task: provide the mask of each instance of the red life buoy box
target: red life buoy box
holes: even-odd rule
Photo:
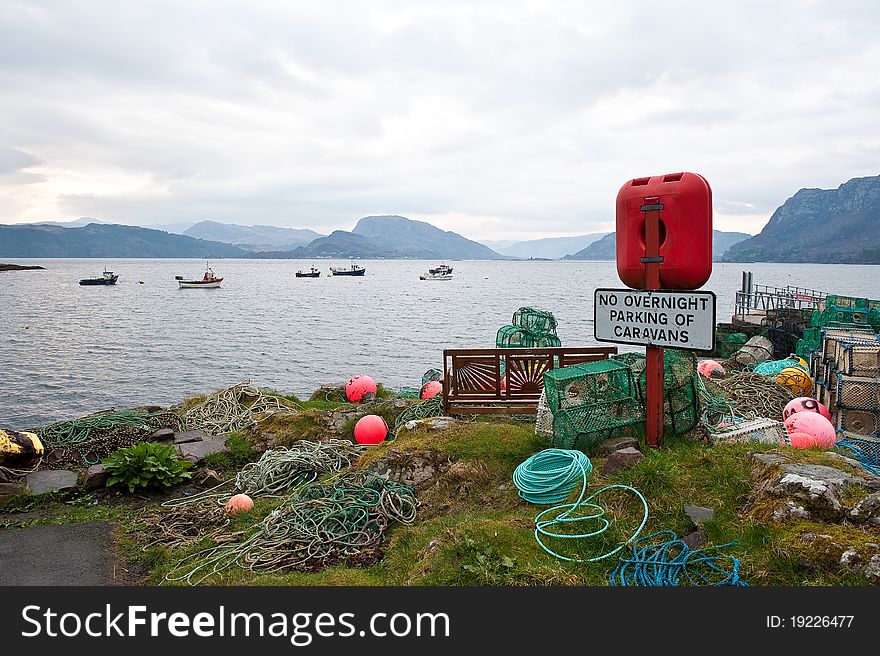
[[[660,285],[662,289],[694,290],[702,286],[710,277],[712,268],[712,194],[707,180],[699,174],[684,172],[631,180],[624,184],[618,194],[616,204],[616,249],[618,274],[623,283],[634,289],[643,289],[647,287],[645,262],[645,225],[647,212],[659,207],[660,263]]]

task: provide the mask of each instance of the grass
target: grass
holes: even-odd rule
[[[314,572],[255,572],[236,565],[209,579],[206,583],[246,585],[605,585],[618,557],[583,564],[561,561],[546,553],[534,538],[534,516],[542,509],[520,500],[510,478],[516,466],[548,444],[535,435],[533,423],[498,418],[459,423],[444,431],[402,430],[397,437],[369,449],[355,466],[363,470],[391,452],[431,451],[451,457],[454,462],[445,475],[419,493],[421,508],[414,524],[392,526],[387,532],[383,559],[366,567],[333,566]],[[715,509],[715,518],[704,526],[711,545],[733,544],[724,551],[742,561],[741,577],[753,585],[864,585],[864,578],[840,570],[838,545],[862,547],[868,543],[880,543],[880,530],[802,521],[784,524],[758,520],[743,510],[754,487],[749,452],[778,450],[774,446],[751,444],[707,445],[693,439],[672,437],[659,449],[644,449],[644,460],[610,477],[602,473],[603,458],[594,458],[589,493],[609,485],[628,485],[640,490],[649,503],[649,517],[643,536],[665,529],[683,535],[694,528],[682,509],[686,502]],[[211,542],[181,549],[143,548],[147,541],[141,503],[106,503],[100,495],[65,497],[48,495],[5,500],[0,512],[27,510],[41,514],[28,522],[68,522],[102,519],[117,526],[120,553],[147,572],[145,582],[158,585],[180,559]],[[350,435],[358,417],[366,412],[383,415],[390,426],[400,409],[387,399],[361,406],[314,398],[308,401],[287,397],[305,408],[296,415],[274,415],[261,424],[260,433],[274,433],[274,444],[289,444],[298,439]],[[631,494],[616,490],[598,498],[612,524],[602,539],[565,541],[554,546],[573,556],[589,558],[624,541],[641,520],[641,505]],[[259,457],[260,448],[251,435],[235,434],[228,439],[229,453],[210,457],[207,466],[230,473]],[[282,502],[277,499],[257,499],[254,511],[237,517],[227,531],[253,532],[258,522]],[[790,459],[849,470],[848,466],[817,451],[784,449]],[[352,413],[341,428],[330,425],[328,410]],[[831,536],[810,544],[803,537],[809,533]],[[849,502],[862,492],[850,488],[842,493]]]

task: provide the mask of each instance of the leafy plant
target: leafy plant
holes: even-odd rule
[[[481,584],[496,584],[513,570],[515,563],[515,559],[506,555],[499,554],[490,543],[479,543],[467,536],[464,541],[464,551],[463,555],[469,562],[461,565],[462,569],[476,576]]]
[[[107,481],[107,487],[123,482],[131,493],[140,488],[161,487],[169,487],[191,477],[192,462],[179,458],[174,446],[153,442],[141,442],[136,445],[118,450],[102,462],[110,475]]]

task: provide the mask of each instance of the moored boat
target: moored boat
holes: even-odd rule
[[[114,274],[114,273],[105,269],[102,275],[103,276],[83,279],[79,281],[79,285],[115,285],[118,279],[118,274]]]
[[[453,272],[453,267],[449,266],[442,262],[441,265],[435,268],[429,268],[427,273],[434,275],[447,275],[451,276]]]
[[[300,270],[295,273],[295,277],[316,278],[320,277],[320,270],[314,267],[311,267],[310,271],[306,272]]]
[[[335,276],[361,276],[365,275],[365,268],[357,264],[352,259],[350,267],[330,267],[330,275]]]
[[[435,273],[431,272],[434,270],[430,270],[425,273],[420,275],[420,280],[452,280],[452,274]]]
[[[179,284],[179,288],[218,288],[223,279],[222,277],[217,277],[209,266],[206,265],[206,271],[201,279],[186,279],[182,276],[175,276],[175,278]]]

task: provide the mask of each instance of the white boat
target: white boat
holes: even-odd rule
[[[452,273],[440,273],[435,269],[431,269],[425,273],[420,275],[420,280],[452,280]]]
[[[179,284],[179,288],[218,288],[223,279],[222,277],[216,277],[212,269],[206,265],[206,271],[201,279],[186,279],[181,276],[175,276],[175,278]]]
[[[428,269],[428,274],[439,275],[447,275],[451,276],[453,272],[453,268],[443,263],[437,267]]]

